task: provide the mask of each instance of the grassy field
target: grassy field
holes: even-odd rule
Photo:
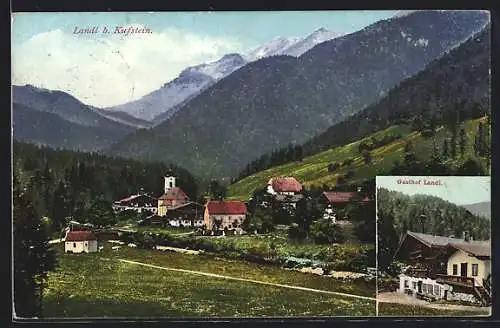
[[[467,316],[485,316],[490,314],[489,310],[485,308],[484,311],[461,310],[439,309],[429,308],[425,307],[401,304],[387,303],[378,303],[378,316],[395,316],[399,317],[410,316],[444,316],[448,317]]]
[[[375,266],[374,253],[375,244],[360,244],[350,243],[334,245],[323,245],[317,244],[307,241],[300,243],[292,243],[287,237],[287,233],[282,231],[277,231],[264,235],[249,235],[237,236],[229,235],[222,238],[210,236],[200,236],[182,235],[169,237],[171,241],[165,245],[200,250],[204,250],[212,253],[216,253],[220,256],[233,258],[237,255],[251,254],[258,255],[263,258],[269,256],[273,244],[277,256],[282,258],[293,257],[317,261],[327,262],[333,265],[333,269],[343,271],[347,271],[366,272],[358,267],[363,263],[365,263],[364,267],[369,266]],[[144,228],[143,232],[159,233],[156,230]],[[369,263],[371,255],[373,263]]]
[[[419,133],[410,131],[409,125],[400,125],[391,127],[373,134],[368,137],[340,147],[332,148],[323,152],[304,158],[302,162],[294,162],[274,167],[245,178],[228,187],[228,198],[245,200],[249,198],[255,189],[264,187],[271,177],[282,176],[293,176],[306,186],[334,185],[339,175],[346,174],[348,167],[341,167],[333,172],[328,172],[328,164],[335,162],[340,163],[349,158],[354,160],[351,166],[354,172],[354,176],[348,180],[354,182],[374,177],[378,174],[382,174],[390,168],[396,160],[402,160],[406,142],[411,141],[417,157],[427,160],[432,153],[434,139],[437,146],[441,150],[444,138],[450,136],[450,132],[441,127],[437,131],[434,137],[426,138]],[[372,150],[372,162],[368,165],[364,164],[362,156],[357,150],[360,143],[373,137],[380,138],[389,134],[399,134],[403,137],[388,144]],[[474,137],[479,121],[486,122],[484,118],[464,122],[464,128],[469,139],[464,158],[474,155],[473,146]],[[464,160],[458,157],[456,162],[450,164],[455,165]]]
[[[360,295],[374,297],[374,286],[369,286],[362,282],[354,283],[345,282],[331,278],[238,261],[233,261],[202,256],[143,250],[124,247],[118,250],[111,250],[109,245],[105,245],[105,249],[100,253],[78,255],[58,253],[59,264],[57,270],[49,275],[48,285],[44,291],[43,306],[45,317],[148,317],[156,316],[169,317],[212,317],[217,316],[234,317],[291,316],[375,316],[375,301],[289,289],[221,279],[185,273],[167,271],[120,262],[119,258],[168,267],[199,271],[235,277]]]

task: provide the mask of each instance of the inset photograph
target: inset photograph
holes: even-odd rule
[[[376,176],[377,236],[377,311],[380,316],[489,316],[491,312],[492,279],[491,262],[491,181],[489,176],[468,177],[464,176]]]

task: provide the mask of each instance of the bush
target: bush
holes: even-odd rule
[[[328,164],[328,172],[333,172],[339,168],[340,166],[341,165],[337,162],[333,162],[333,163]]]
[[[298,224],[294,223],[290,225],[288,229],[288,238],[293,241],[302,241],[306,238],[307,234],[303,229],[298,226]]]
[[[354,159],[352,158],[348,158],[346,159],[342,162],[342,166],[347,166],[351,165],[354,161]]]
[[[432,137],[435,133],[434,131],[429,129],[426,129],[421,132],[422,137],[427,138],[428,138]]]

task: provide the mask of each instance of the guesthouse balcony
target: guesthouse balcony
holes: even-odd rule
[[[473,288],[474,286],[474,278],[469,277],[457,276],[440,274],[436,274],[436,279],[438,283],[443,283],[451,285],[455,285],[464,287]]]

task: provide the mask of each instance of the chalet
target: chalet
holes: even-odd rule
[[[148,212],[155,214],[157,211],[157,199],[142,192],[122,199],[114,202],[113,209],[115,213],[120,212],[126,210],[132,210],[138,213]]]
[[[359,203],[359,202],[364,203],[371,201],[369,197],[360,197],[357,192],[344,192],[330,191],[326,191],[322,193],[321,202],[324,206],[323,219],[329,219],[336,223],[338,213],[337,213],[339,209],[345,208],[348,204]]]
[[[241,227],[246,217],[247,211],[246,205],[241,201],[231,201],[208,201],[205,206],[204,217],[204,221],[206,229],[211,231],[230,230],[234,230]]]
[[[489,279],[491,272],[490,258],[491,246],[489,241],[480,241],[433,235],[408,231],[403,237],[393,259],[406,263],[408,267],[400,277],[399,291],[420,297],[438,299],[470,301],[487,304],[491,301]]]
[[[97,238],[92,232],[88,231],[70,231],[66,233],[65,242],[65,253],[80,253],[85,252],[83,253],[98,252]]]
[[[183,190],[175,185],[176,181],[175,177],[171,176],[166,176],[168,177],[164,177],[165,181],[164,188],[164,194],[159,197],[157,204],[157,214],[160,216],[165,216],[169,208],[173,208],[182,205],[187,204],[190,200]]]

